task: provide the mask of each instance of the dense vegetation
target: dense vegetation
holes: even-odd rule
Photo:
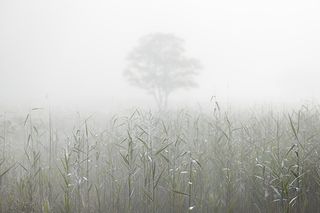
[[[212,111],[204,112],[181,111],[161,113],[152,113],[148,111],[136,110],[128,116],[114,116],[102,121],[96,116],[59,119],[44,109],[32,109],[25,118],[16,118],[12,115],[6,114],[1,125],[0,198],[0,212],[173,212],[320,212],[317,207],[320,202],[320,169],[319,165],[320,137],[320,112],[317,106],[304,106],[295,111],[283,112],[273,110],[225,112],[216,105]]]

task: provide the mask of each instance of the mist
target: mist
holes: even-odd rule
[[[247,0],[204,1],[186,0],[76,0],[0,0],[0,212],[65,213],[121,212],[138,213],[211,212],[224,213],[271,212],[282,213],[319,212],[320,195],[320,169],[319,164],[320,142],[320,0],[271,0],[267,1]]]
[[[127,54],[136,45],[139,38],[147,34],[156,32],[171,33],[185,40],[186,52],[201,61],[203,69],[196,78],[199,87],[191,90],[180,90],[170,95],[170,103],[205,103],[213,96],[236,103],[283,102],[297,103],[307,100],[315,100],[319,98],[320,85],[318,81],[320,64],[318,59],[320,54],[320,18],[318,1],[270,1],[266,2],[248,1],[221,1],[217,2],[207,1],[148,1],[144,0],[134,1],[24,1],[13,0],[0,2],[0,95],[2,103],[12,106],[24,104],[29,105],[40,105],[47,100],[61,106],[80,105],[99,106],[131,104],[132,106],[153,103],[152,99],[142,90],[129,85],[123,77]]]

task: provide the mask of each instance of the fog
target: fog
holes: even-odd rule
[[[57,0],[53,1],[34,0],[30,1],[18,0],[1,0],[0,5],[0,98],[2,104],[10,106],[28,105],[33,106],[51,102],[61,106],[102,106],[135,105],[153,103],[152,97],[140,89],[129,85],[123,76],[127,55],[137,43],[140,37],[154,32],[171,33],[185,40],[185,47],[189,55],[201,61],[203,68],[196,80],[200,86],[190,90],[180,90],[170,95],[170,103],[200,104],[208,102],[213,95],[229,102],[249,103],[282,102],[298,103],[305,100],[317,100],[320,95],[319,72],[320,40],[320,1],[281,1],[277,0],[263,1],[244,0],[214,1],[162,0],[112,1]]]
[[[320,0],[314,0],[127,0],[0,0],[0,212],[64,212],[68,213],[115,212],[143,213],[178,212],[277,212],[282,213],[319,212],[320,194],[320,169],[319,165],[320,139]]]

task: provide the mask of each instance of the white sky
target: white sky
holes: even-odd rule
[[[266,1],[248,0],[198,1],[178,0],[129,0],[125,1],[117,0],[73,0],[56,0],[52,1],[38,0],[0,0],[0,97],[3,102],[20,103],[31,100],[35,101],[43,99],[47,93],[53,101],[64,103],[75,101],[88,101],[149,100],[143,91],[129,86],[122,75],[125,64],[125,57],[141,36],[154,32],[172,33],[186,40],[186,47],[189,56],[196,57],[202,62],[204,69],[198,78],[199,88],[185,92],[178,92],[170,98],[191,101],[209,100],[212,95],[239,101],[297,101],[310,98],[320,98],[320,1],[314,0],[270,0]]]

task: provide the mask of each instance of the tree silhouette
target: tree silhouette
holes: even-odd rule
[[[145,90],[155,98],[156,102],[160,109],[165,109],[167,106],[169,94],[180,88],[188,88],[197,86],[194,78],[201,66],[197,59],[186,57],[185,54],[184,41],[181,39],[171,34],[155,33],[142,37],[139,41],[139,45],[132,50],[127,57],[128,63],[127,67],[124,72],[125,76],[131,84]]]

